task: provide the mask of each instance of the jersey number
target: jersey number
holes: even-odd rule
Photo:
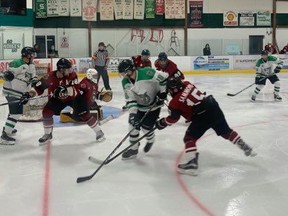
[[[194,98],[199,101],[203,100],[204,97],[206,97],[197,90],[199,89],[194,88],[190,95]],[[186,100],[187,105],[190,106],[194,106],[195,104],[195,102],[194,102],[188,98]],[[199,92],[200,94],[200,95],[198,94]]]

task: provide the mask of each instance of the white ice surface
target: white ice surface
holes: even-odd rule
[[[254,82],[254,75],[228,75],[186,76],[201,90],[214,95],[225,113],[229,125],[237,131],[247,143],[254,147],[258,154],[256,158],[248,158],[237,148],[227,141],[217,136],[210,129],[198,143],[198,149],[200,153],[199,164],[199,177],[177,175],[175,165],[184,147],[183,136],[187,127],[182,118],[177,124],[161,131],[157,131],[156,141],[150,152],[146,154],[142,151],[144,140],[137,159],[126,161],[117,159],[101,169],[92,180],[77,185],[76,177],[90,175],[99,166],[86,160],[91,155],[103,160],[128,132],[127,113],[101,126],[108,140],[99,144],[94,143],[95,135],[86,125],[79,126],[55,128],[53,141],[49,151],[47,147],[38,147],[38,140],[43,134],[42,123],[19,123],[16,146],[0,146],[0,216],[7,216],[114,216],[191,216],[206,215],[229,216],[288,216],[288,132],[288,74],[280,74],[282,102],[273,102],[273,87],[269,82],[253,104],[249,100],[253,87],[234,97],[225,96],[228,92],[234,93]],[[121,108],[124,102],[119,78],[112,78],[110,82],[114,92],[114,99],[109,105]],[[0,106],[0,127],[4,124],[7,113],[7,106]],[[168,113],[165,107],[160,115],[164,116]],[[1,95],[0,103],[5,102],[5,98]],[[122,147],[127,146],[127,141]]]

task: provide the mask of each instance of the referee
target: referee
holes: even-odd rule
[[[93,66],[97,71],[100,76],[99,75],[97,81],[98,83],[101,75],[103,80],[104,86],[106,90],[111,90],[111,88],[109,82],[109,78],[107,70],[109,62],[109,58],[108,53],[105,46],[104,42],[100,42],[98,45],[98,50],[95,52],[94,53],[92,57],[92,64]]]

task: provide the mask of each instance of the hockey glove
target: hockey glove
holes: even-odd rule
[[[14,76],[13,72],[9,71],[7,71],[3,72],[3,76],[2,74],[4,80],[7,81],[12,81],[14,78]]]
[[[30,92],[26,92],[24,93],[23,93],[22,97],[20,99],[20,104],[24,105],[28,103],[30,97],[31,97],[29,93]]]
[[[32,87],[39,86],[41,85],[41,81],[39,81],[37,77],[34,77],[30,79],[29,82],[30,83]]]
[[[156,105],[159,106],[163,105],[164,104],[164,100],[168,99],[167,98],[167,92],[161,92],[160,94],[160,91],[157,95]]]
[[[128,119],[129,124],[131,124],[135,129],[139,130],[140,128],[140,123],[137,113],[130,113],[129,116],[129,121]]]
[[[165,120],[165,118],[162,118],[156,122],[155,125],[157,129],[161,130],[167,127],[168,125]]]
[[[276,67],[274,70],[275,73],[279,73],[281,69],[281,67],[277,66]]]
[[[55,89],[54,93],[54,97],[58,98],[67,97],[68,95],[67,87],[65,86],[59,86]]]

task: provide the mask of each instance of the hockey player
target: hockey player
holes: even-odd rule
[[[150,58],[150,51],[148,49],[144,49],[143,51],[142,49],[141,55],[132,56],[132,60],[136,69],[147,67],[152,67],[151,64],[151,62],[149,58]]]
[[[161,52],[160,54],[159,52],[158,58],[155,62],[155,68],[158,70],[165,72],[169,74],[169,77],[173,77],[172,76],[182,79],[184,79],[184,74],[180,71],[175,63],[169,59],[168,58],[167,54],[165,52]]]
[[[75,98],[84,92],[80,90],[78,82],[77,74],[71,70],[72,64],[68,59],[62,58],[57,61],[57,70],[52,72],[48,77],[47,80],[42,80],[36,84],[35,88],[38,94],[43,94],[44,90],[48,88],[48,95],[54,95],[50,97],[42,112],[43,118],[44,134],[39,140],[39,145],[43,145],[47,143],[52,139],[53,123],[53,115],[60,115],[60,113],[67,105],[73,108]],[[89,121],[90,119],[86,116],[84,117],[80,115],[80,119],[82,117],[83,120],[87,117],[87,119],[86,123],[95,131],[97,140],[101,141],[104,135],[99,126],[93,120]]]
[[[267,50],[263,50],[261,53],[261,57],[256,63],[256,76],[255,81],[256,87],[251,97],[251,101],[254,102],[256,99],[256,97],[264,86],[265,86],[267,78],[273,85],[274,83],[274,100],[277,101],[282,101],[282,99],[280,95],[279,96],[280,88],[280,82],[278,77],[276,74],[280,72],[280,71],[283,66],[283,61],[282,61],[275,57],[270,55],[269,54]],[[278,65],[275,67],[274,69],[274,65]]]
[[[135,141],[139,138],[140,127],[144,133],[147,133],[153,128],[158,117],[162,106],[163,106],[163,102],[167,95],[166,90],[166,81],[168,74],[161,72],[155,70],[147,67],[136,70],[134,65],[132,61],[128,59],[121,61],[118,67],[118,71],[123,78],[122,80],[122,84],[124,91],[128,109],[129,109],[129,129],[135,128],[130,134],[129,140],[131,144],[136,143]],[[122,159],[129,159],[134,158],[137,156],[140,143],[135,145],[122,154]],[[154,132],[150,132],[146,137],[147,141],[144,151],[147,152],[149,151],[154,142]],[[142,119],[151,106],[153,106],[153,108],[147,115],[142,121]]]
[[[4,84],[3,87],[3,93],[9,103],[9,112],[1,137],[0,144],[5,145],[14,145],[16,140],[12,137],[17,131],[15,127],[19,118],[20,118],[23,113],[23,105],[27,103],[29,98],[35,96],[36,92],[31,89],[31,83],[36,80],[36,74],[35,65],[33,64],[34,54],[35,50],[31,47],[24,47],[21,51],[21,59],[14,60],[10,63],[7,71],[3,73]],[[14,101],[20,101],[18,102],[12,102]]]
[[[167,81],[167,89],[172,97],[168,107],[170,111],[169,116],[162,118],[156,122],[156,127],[160,130],[164,129],[166,126],[171,125],[177,122],[181,115],[190,122],[191,122],[187,129],[184,137],[186,162],[178,165],[178,170],[180,173],[192,175],[197,175],[198,163],[198,154],[196,144],[197,140],[210,128],[214,129],[218,136],[221,136],[236,145],[243,150],[246,156],[256,156],[256,154],[252,149],[252,148],[245,143],[238,133],[230,128],[227,123],[223,113],[217,102],[212,95],[206,96],[201,92],[191,83],[187,81],[182,81],[179,79],[171,77]]]

